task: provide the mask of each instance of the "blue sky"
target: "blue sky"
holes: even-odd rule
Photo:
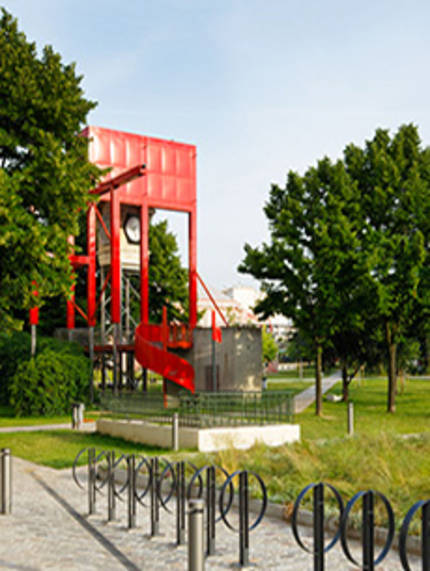
[[[87,97],[100,102],[89,118],[90,124],[194,143],[198,148],[198,254],[200,275],[211,285],[220,288],[239,283],[253,283],[251,279],[235,271],[243,255],[244,242],[256,245],[267,239],[267,226],[262,209],[272,182],[283,184],[289,169],[303,171],[324,155],[337,159],[348,142],[363,143],[378,126],[395,130],[403,123],[417,123],[424,145],[430,144],[430,81],[429,66],[430,42],[430,3],[422,1],[351,1],[203,0],[91,0],[9,0],[1,4],[19,19],[20,28],[40,46],[51,43],[67,63],[75,60]],[[183,246],[185,235],[185,216],[175,216],[171,223]]]

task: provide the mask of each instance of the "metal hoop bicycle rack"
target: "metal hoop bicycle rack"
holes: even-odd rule
[[[249,533],[258,527],[264,516],[267,506],[268,499],[266,486],[260,476],[256,472],[245,470],[237,470],[228,477],[222,486],[219,498],[219,508],[222,519],[229,529],[239,534],[239,562],[240,566],[245,566],[249,565]],[[224,506],[224,499],[225,491],[237,476],[239,477],[239,527],[237,528],[232,525],[226,516],[228,511]],[[249,476],[255,477],[261,489],[262,495],[262,503],[260,511],[252,524],[249,523]]]
[[[422,571],[428,571],[430,568],[430,500],[424,501],[422,500],[417,502],[410,508],[403,521],[399,535],[399,554],[402,565],[405,571],[411,571],[409,564],[407,553],[407,539],[410,525],[414,516],[421,510],[421,549]]]
[[[379,492],[371,490],[357,492],[347,504],[341,519],[341,542],[343,550],[347,558],[354,564],[360,567],[365,571],[372,571],[378,564],[382,562],[387,555],[391,547],[394,538],[395,528],[394,514],[391,506],[387,498]],[[362,501],[362,560],[361,564],[353,557],[349,549],[347,538],[347,527],[349,516],[353,507],[361,499]],[[375,530],[374,513],[374,508],[375,498],[380,498],[382,501],[388,516],[388,533],[386,541],[379,555],[375,558],[375,547],[374,534]]]
[[[87,464],[88,468],[88,486],[87,490],[88,494],[88,505],[89,515],[94,515],[96,512],[96,498],[97,492],[101,493],[102,488],[107,483],[107,478],[101,481],[101,485],[97,485],[97,465],[102,459],[106,457],[108,453],[103,450],[97,454],[95,448],[84,448],[76,455],[72,468],[72,475],[75,482],[80,489],[85,489],[85,486],[80,483],[76,470],[80,458],[87,450],[88,454]]]
[[[318,483],[313,483],[305,487],[299,494],[294,504],[292,515],[292,530],[295,540],[301,548],[309,553],[313,553],[314,567],[314,571],[324,571],[325,554],[333,548],[340,538],[341,532],[340,525],[332,540],[326,545],[324,539],[324,489],[325,487],[332,491],[338,505],[341,517],[344,511],[343,501],[339,493],[335,487],[327,483],[322,482]],[[305,545],[300,536],[298,529],[298,516],[301,504],[305,497],[311,490],[313,493],[313,550]]]
[[[215,465],[206,465],[196,471],[189,483],[186,496],[189,500],[192,496],[192,492],[194,483],[198,478],[199,484],[198,491],[196,497],[200,499],[203,495],[203,488],[202,475],[206,472],[206,485],[205,489],[206,511],[206,555],[209,556],[215,553],[216,524],[222,520],[222,513],[216,518],[216,471],[218,470],[224,477],[224,482],[229,479],[229,474],[222,466]],[[229,489],[229,496],[227,506],[223,509],[226,516],[232,505],[234,497],[234,490],[232,482],[230,480]]]

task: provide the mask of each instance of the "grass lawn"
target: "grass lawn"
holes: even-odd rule
[[[0,405],[0,427],[25,426],[52,424],[63,424],[71,422],[71,415],[65,415],[49,417],[15,417],[11,407]],[[85,411],[85,419],[96,419],[100,414],[96,411]]]
[[[88,447],[95,447],[98,451],[105,450],[114,450],[124,453],[132,453],[144,455],[165,455],[166,449],[132,443],[121,439],[93,433],[81,433],[69,430],[56,430],[58,431],[0,433],[0,448],[7,447],[11,449],[12,454],[35,463],[44,465],[59,469],[71,467],[76,456],[81,449]],[[81,464],[86,462],[83,458]]]
[[[272,390],[277,391],[288,390],[294,393],[294,395],[303,391],[314,384],[313,381],[307,380],[300,381],[299,379],[293,379],[289,380],[285,379],[275,381],[269,378],[267,381],[267,390]]]
[[[270,379],[284,378],[293,379],[300,379],[299,372],[299,368],[294,368],[293,370],[285,371],[280,371],[276,373],[268,373],[267,378]],[[313,379],[315,376],[315,366],[307,366],[302,368],[302,372],[303,378]]]
[[[387,380],[380,378],[369,378],[360,382],[354,381],[350,386],[350,399],[354,403],[355,433],[359,435],[374,435],[382,433],[412,434],[426,432],[430,432],[430,380],[414,379],[406,380],[403,392],[399,392],[396,398],[396,411],[393,415],[386,412],[387,400]],[[301,425],[302,437],[306,439],[336,438],[345,436],[347,428],[347,408],[346,403],[323,401],[323,418],[316,417],[314,404],[310,405],[304,412],[295,416],[295,421]],[[330,392],[336,394],[341,394],[341,382],[332,388]]]

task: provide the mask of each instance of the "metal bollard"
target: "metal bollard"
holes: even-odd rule
[[[177,412],[174,412],[172,418],[172,447],[173,451],[178,451],[179,449],[179,416]]]
[[[116,508],[115,485],[115,453],[116,452],[112,451],[107,454],[108,472],[107,480],[108,490],[108,521],[110,522],[115,520],[116,514]]]
[[[188,571],[204,571],[204,534],[203,530],[204,510],[204,499],[190,499],[188,505],[189,510],[188,515],[189,534],[188,541]]]
[[[95,507],[96,499],[96,452],[94,448],[90,448],[88,451],[88,495],[89,515],[95,514],[96,510],[96,505]]]
[[[347,415],[348,435],[352,436],[354,433],[354,407],[353,402],[348,402],[347,411]]]
[[[159,461],[157,457],[151,459],[151,465],[150,463],[151,473],[150,500],[151,522],[151,530],[150,535],[152,537],[160,534],[159,527]]]
[[[127,457],[128,488],[128,528],[132,529],[136,527],[136,481],[135,458],[134,454]]]
[[[209,466],[206,470],[206,492],[207,508],[206,512],[207,516],[207,520],[206,529],[207,539],[206,543],[207,547],[207,555],[209,556],[215,554],[215,544],[216,522],[215,512],[216,510],[216,489],[215,470],[215,466]]]
[[[5,448],[0,451],[0,513],[6,515],[11,513],[12,509],[12,462],[10,450],[11,449]]]
[[[249,506],[248,471],[241,471],[239,475],[239,529],[240,551],[240,566],[249,566]]]
[[[176,494],[177,508],[176,513],[177,545],[181,545],[185,543],[185,499],[186,495],[185,490],[185,462],[181,461],[176,464]]]

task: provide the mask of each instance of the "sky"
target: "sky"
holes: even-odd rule
[[[402,123],[416,123],[424,145],[430,145],[430,81],[429,66],[430,42],[430,3],[426,1],[366,0],[359,2],[331,0],[122,0],[6,0],[0,4],[18,18],[20,29],[40,47],[50,43],[61,55],[64,63],[76,62],[86,97],[99,103],[89,116],[89,124],[195,144],[198,152],[198,271],[209,286],[220,289],[239,284],[258,285],[251,277],[237,272],[245,243],[257,246],[270,237],[263,209],[273,183],[284,186],[288,170],[303,172],[325,155],[337,160],[348,143],[363,144],[380,126],[395,132]],[[170,223],[186,258],[186,215],[173,215]]]

